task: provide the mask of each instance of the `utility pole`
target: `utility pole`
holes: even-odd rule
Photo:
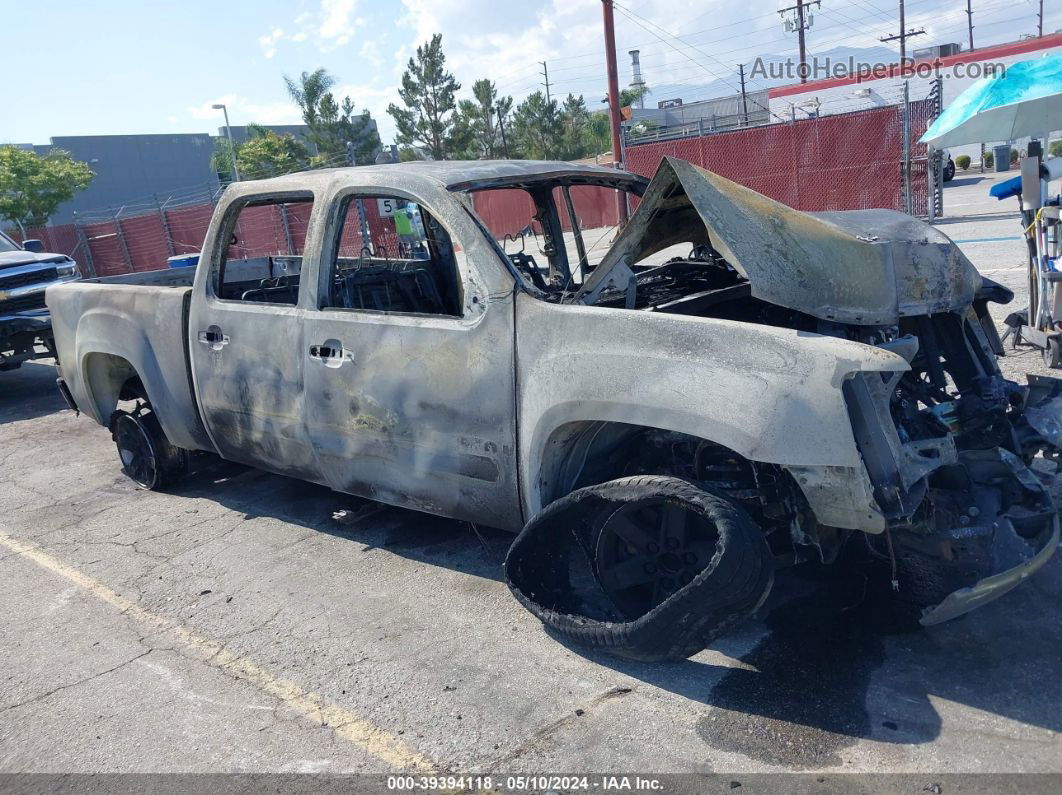
[[[748,127],[748,115],[747,98],[745,76],[743,64],[739,64],[739,72],[741,89],[742,107],[744,126]]]
[[[970,51],[974,51],[974,42],[973,31],[974,27],[972,23],[972,0],[967,0],[967,7],[966,11],[968,18],[969,47]]]
[[[925,28],[921,28],[917,30],[907,30],[905,26],[905,13],[904,0],[899,0],[899,34],[881,38],[880,41],[885,43],[897,40],[900,42],[900,53],[901,75],[904,62],[906,58],[906,38],[914,36],[926,34]]]
[[[544,76],[545,82],[541,85],[545,85],[547,104],[549,104],[551,100],[550,89],[550,84],[548,76],[548,69],[546,60],[538,63],[542,64],[543,70],[541,73]]]
[[[611,126],[612,148],[613,161],[616,167],[622,167],[621,140],[621,119],[615,37],[613,7],[613,0],[602,0],[608,86],[608,102]]]
[[[1043,37],[1043,0],[1039,0],[1038,23],[1038,37]]]
[[[797,0],[796,5],[780,9],[778,13],[784,17],[788,12],[795,12],[794,19],[785,19],[784,26],[787,31],[795,30],[798,34],[799,48],[799,64],[798,71],[801,83],[806,83],[809,70],[807,66],[805,32],[813,25],[813,18],[808,9],[813,4],[821,8],[821,0],[812,0],[808,3],[804,0]]]

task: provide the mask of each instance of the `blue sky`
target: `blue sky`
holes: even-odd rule
[[[5,14],[0,43],[4,101],[0,121],[0,142],[44,143],[56,135],[191,132],[215,132],[222,119],[211,103],[226,102],[232,123],[298,123],[298,113],[287,98],[282,77],[323,66],[339,79],[339,91],[373,112],[385,141],[393,139],[393,126],[385,113],[412,50],[434,32],[441,32],[449,66],[468,88],[477,77],[492,77],[501,91],[519,98],[540,87],[539,61],[547,60],[555,94],[584,93],[593,107],[605,92],[600,0],[293,0],[221,1],[99,0],[95,2],[11,0],[18,12]],[[616,15],[621,82],[630,81],[627,49],[640,46],[647,81],[694,97],[708,83],[736,83],[736,64],[767,54],[796,54],[796,36],[784,31],[775,8],[792,3],[758,2],[754,12],[748,0],[625,0]],[[896,31],[894,0],[824,0],[807,39],[811,53],[839,46],[880,47],[879,37]],[[974,0],[977,46],[1006,42],[1035,31],[1037,0]],[[926,27],[928,34],[912,41],[910,46],[967,40],[964,0],[909,0],[908,27]],[[1062,28],[1062,2],[1045,0],[1045,33]]]

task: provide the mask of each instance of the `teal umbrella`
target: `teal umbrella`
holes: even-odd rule
[[[1062,55],[1054,55],[1034,60],[1019,62],[1005,68],[1005,72],[978,80],[955,99],[934,122],[919,141],[939,149],[968,144],[1003,141],[1029,136],[1038,137],[1062,128]]]

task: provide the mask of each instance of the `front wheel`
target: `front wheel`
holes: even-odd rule
[[[166,436],[154,412],[145,404],[140,404],[132,412],[116,411],[112,417],[110,426],[122,465],[123,473],[144,489],[160,490],[180,479],[188,470],[188,452],[173,445]]]
[[[773,557],[761,530],[742,508],[723,495],[708,492],[682,479],[660,476],[632,476],[577,490],[548,506],[528,523],[511,547],[504,566],[509,584],[516,598],[557,635],[579,644],[640,661],[673,660],[691,656],[753,613],[764,602],[773,581]]]

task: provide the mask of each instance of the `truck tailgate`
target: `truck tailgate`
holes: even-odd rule
[[[191,288],[79,282],[49,288],[46,294],[62,375],[79,409],[106,426],[115,407],[117,392],[131,367],[140,378],[164,431],[175,445],[188,449],[213,450],[198,413],[191,383],[187,345],[187,322]]]

